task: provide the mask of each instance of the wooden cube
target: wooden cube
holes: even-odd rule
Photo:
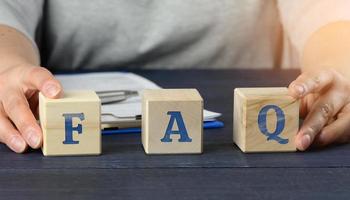
[[[142,109],[142,141],[144,149],[147,154],[195,154],[202,153],[203,145],[203,100],[199,93],[196,89],[157,89],[155,90],[146,90],[143,92]]]
[[[47,98],[40,93],[39,96],[39,108],[40,122],[43,133],[43,144],[42,151],[45,156],[79,155],[96,155],[101,153],[101,144],[100,111],[101,105],[100,100],[94,91],[66,91],[62,99],[51,99]]]
[[[288,91],[287,88],[236,88],[234,92],[234,123],[233,140],[243,152],[273,152],[296,151],[295,140],[299,125],[299,101],[288,95]]]

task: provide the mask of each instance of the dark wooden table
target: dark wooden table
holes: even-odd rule
[[[204,153],[200,155],[146,156],[142,148],[139,134],[112,135],[103,137],[103,155],[95,157],[44,157],[39,150],[20,155],[13,153],[4,145],[0,145],[0,199],[155,199],[303,199],[350,199],[350,145],[333,146],[326,149],[313,150],[303,153],[277,153],[243,154],[232,143],[232,99],[234,87],[251,86],[287,86],[290,81],[297,76],[298,71],[273,71],[239,70],[201,71],[138,71],[138,73],[152,79],[163,87],[198,88],[205,100],[205,108],[223,113],[224,129],[204,130]]]

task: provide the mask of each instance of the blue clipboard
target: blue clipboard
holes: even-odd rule
[[[102,130],[102,135],[107,135],[124,134],[137,133],[141,133],[141,128],[137,127],[138,128],[132,128],[114,129],[108,129]],[[224,127],[224,123],[220,121],[216,120],[214,121],[212,121],[204,122],[203,127],[205,129],[213,129],[220,128]]]

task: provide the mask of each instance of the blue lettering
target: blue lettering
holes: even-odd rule
[[[185,125],[182,117],[181,112],[177,111],[170,111],[166,114],[170,115],[170,119],[164,136],[161,140],[161,142],[172,142],[172,139],[169,137],[173,134],[178,134],[180,135],[179,142],[192,142],[192,140],[193,139],[189,138]],[[172,130],[175,122],[176,121],[178,128],[178,130]]]
[[[84,117],[84,113],[70,113],[66,114],[63,114],[63,116],[65,119],[65,139],[63,142],[63,144],[79,144],[79,141],[74,141],[73,138],[73,131],[77,131],[79,135],[80,134],[82,133],[82,126],[83,125],[79,124],[75,127],[73,127],[73,118],[79,118],[82,122],[85,118]]]
[[[266,136],[267,136],[267,140],[274,140],[281,144],[286,144],[290,141],[288,139],[284,139],[278,136],[280,135],[283,130],[285,126],[285,116],[283,110],[279,107],[275,105],[265,105],[260,111],[258,115],[258,123],[260,131]],[[273,109],[276,113],[277,119],[277,123],[275,131],[273,132],[272,133],[268,131],[266,124],[267,124],[267,112],[271,109]]]

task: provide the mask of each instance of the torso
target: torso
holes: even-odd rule
[[[271,68],[279,66],[282,37],[281,27],[274,1],[268,1],[254,0],[250,1],[232,0],[161,0],[116,1],[112,0],[96,1],[74,0],[66,1],[52,0],[47,2],[44,18],[44,27],[45,43],[41,44],[45,52],[44,65],[65,70],[97,70],[95,69],[112,70],[118,68],[227,68],[238,67]]]

